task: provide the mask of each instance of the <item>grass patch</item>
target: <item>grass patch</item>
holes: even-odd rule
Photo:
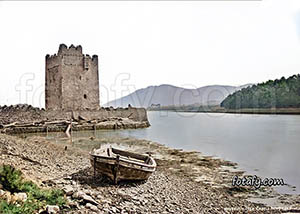
[[[29,214],[33,213],[38,210],[45,207],[47,205],[55,205],[62,206],[66,204],[66,200],[62,191],[57,189],[43,189],[39,188],[36,184],[31,181],[26,181],[23,177],[22,172],[9,165],[4,165],[0,167],[0,183],[4,190],[11,192],[11,194],[19,192],[23,192],[27,193],[28,199],[23,203],[9,203],[4,199],[0,199],[0,213],[7,214]]]

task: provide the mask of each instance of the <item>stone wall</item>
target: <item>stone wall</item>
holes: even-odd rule
[[[100,119],[104,119],[116,117],[124,118],[128,118],[134,121],[141,122],[146,122],[148,121],[146,109],[142,108],[119,108],[115,109],[111,108],[102,108],[98,110],[86,110],[72,111],[63,111],[65,112],[59,111],[45,111],[44,113],[44,117],[48,117],[47,118],[52,120],[56,119],[58,120],[62,119],[69,120],[72,118],[72,113],[74,118],[78,118],[80,116],[87,119],[87,120]]]
[[[46,55],[46,110],[74,110],[95,109],[99,109],[99,87],[98,64],[98,58],[95,54],[92,58],[91,56],[82,54],[82,47],[78,46],[76,47],[72,45],[69,48],[63,44],[59,46],[58,54],[52,56]]]
[[[60,68],[61,63],[61,59],[60,57],[55,55],[50,57],[47,54],[46,59],[46,69],[45,78],[46,76],[45,85],[45,104],[48,109],[61,109],[62,107],[62,95],[61,91],[62,85],[62,81],[61,66]]]
[[[0,106],[0,125],[9,124],[15,122],[22,122],[20,123],[43,121],[59,120],[61,119],[66,120],[70,120],[73,114],[74,117],[78,119],[79,115],[89,120],[97,119],[99,120],[111,118],[115,117],[128,118],[133,121],[140,122],[146,122],[148,121],[146,109],[142,108],[132,108],[134,107],[126,108],[116,108],[118,109],[110,108],[102,108],[98,110],[88,110],[72,111],[66,111],[52,110],[46,111],[42,109],[32,107],[32,106],[24,104],[20,105],[8,106]]]
[[[47,111],[27,105],[16,105],[14,106],[0,106],[0,133],[7,133],[12,134],[38,132],[65,131],[72,118],[72,130],[75,131],[86,130],[109,129],[145,128],[150,126],[148,121],[146,108],[120,108],[116,109],[110,108],[102,108],[98,110],[61,111],[55,110]]]

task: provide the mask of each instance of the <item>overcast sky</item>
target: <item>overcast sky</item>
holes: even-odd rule
[[[0,67],[1,71],[0,86],[0,105],[7,104],[26,103],[44,107],[45,54],[56,54],[60,43],[79,45],[83,46],[83,52],[90,55],[97,54],[99,58],[99,72],[101,88],[101,104],[150,85],[170,84],[190,88],[216,84],[229,85],[240,85],[248,83],[255,83],[300,73],[300,0],[264,0],[262,1],[220,1],[164,2],[160,1],[152,2],[147,1],[139,2],[107,2],[95,1],[87,2],[81,1],[73,2],[69,1],[63,2],[54,1],[40,2],[16,2],[0,1]]]

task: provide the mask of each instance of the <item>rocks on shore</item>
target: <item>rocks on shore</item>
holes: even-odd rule
[[[0,106],[0,123],[3,127],[3,124],[7,124],[19,121],[20,122],[25,122],[37,120],[42,120],[43,118],[41,114],[46,110],[38,108],[37,108],[27,104],[19,104],[17,105],[13,105],[9,106],[3,105],[5,106]]]
[[[25,193],[16,193],[12,194],[11,192],[2,190],[1,188],[0,190],[0,199],[6,200],[8,203],[12,203],[14,204],[18,202],[25,202],[27,199],[27,194]]]
[[[32,111],[30,110],[38,112],[39,111],[44,111],[44,109],[36,108],[38,107],[33,107],[32,105],[24,104],[19,104],[15,105],[12,105],[8,106],[4,105],[5,106],[0,106],[0,112],[10,112],[22,110],[23,111],[29,111],[27,110]]]
[[[46,209],[48,213],[62,212],[73,213],[135,213],[184,213],[188,214],[209,213],[225,213],[224,208],[241,208],[241,214],[247,208],[255,210],[251,213],[260,213],[259,209],[265,206],[252,203],[239,196],[235,196],[224,183],[230,182],[229,178],[233,175],[230,171],[221,170],[221,166],[229,166],[233,164],[224,161],[201,156],[195,152],[187,152],[171,149],[159,144],[141,140],[125,139],[114,139],[114,141],[123,145],[135,146],[135,150],[141,152],[151,152],[158,164],[158,169],[146,182],[123,182],[116,185],[111,184],[109,180],[99,174],[94,178],[87,151],[82,151],[69,145],[68,150],[63,149],[65,145],[57,145],[38,137],[28,138],[24,140],[12,136],[0,135],[0,165],[8,162],[22,170],[27,177],[34,180],[45,188],[58,188],[63,190],[69,203],[67,208],[48,205]],[[206,177],[196,183],[195,178],[206,175]],[[111,143],[106,139],[102,141]],[[0,189],[0,194],[4,195]]]
[[[60,210],[59,206],[53,205],[47,205],[46,208],[46,213],[49,214],[55,214],[59,212]]]

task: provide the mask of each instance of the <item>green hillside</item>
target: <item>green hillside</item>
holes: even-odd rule
[[[221,103],[221,107],[225,107],[227,109],[232,109],[255,108],[300,108],[300,74],[294,75],[288,78],[287,79],[283,77],[279,80],[272,80],[245,88],[230,95]]]

